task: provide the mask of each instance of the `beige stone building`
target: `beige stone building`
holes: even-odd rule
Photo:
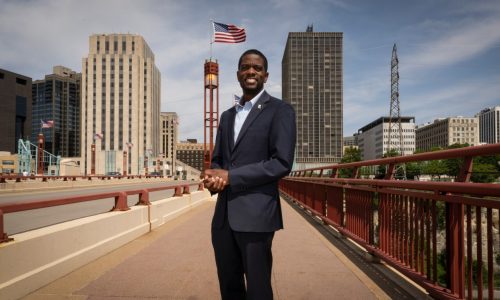
[[[4,175],[13,174],[17,172],[19,168],[18,167],[19,163],[18,160],[18,156],[17,154],[13,154],[8,151],[0,151],[0,170],[1,170],[0,174],[6,174]],[[19,170],[20,173],[24,170]]]
[[[421,125],[416,128],[416,150],[428,151],[435,147],[439,147],[444,148],[457,143],[464,144],[466,143],[472,146],[479,144],[479,125],[478,118],[474,117],[465,117],[460,116],[433,120],[434,122]]]
[[[149,46],[141,36],[132,34],[96,34],[89,37],[89,55],[82,60],[82,103],[81,140],[82,174],[90,174],[92,166],[92,144],[95,144],[96,153],[95,166],[95,174],[103,174],[109,172],[123,172],[125,167],[128,174],[145,174],[147,168],[152,169],[154,161],[160,152],[160,90],[161,75],[155,64],[155,57]]]
[[[161,140],[160,141],[160,155],[162,156],[164,165],[163,166],[164,175],[173,175],[176,168],[177,153],[176,152],[177,148],[178,132],[178,117],[177,113],[173,112],[162,112],[160,115]]]

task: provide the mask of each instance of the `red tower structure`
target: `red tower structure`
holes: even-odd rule
[[[214,145],[214,133],[218,126],[219,106],[219,94],[218,65],[217,61],[213,61],[210,59],[205,61],[204,68],[204,166],[203,164],[204,170],[210,168],[210,166]]]

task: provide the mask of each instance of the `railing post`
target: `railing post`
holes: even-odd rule
[[[464,163],[461,168],[456,180],[458,182],[469,182],[472,171],[473,163],[473,157],[469,156],[464,158]]]
[[[357,179],[359,176],[359,167],[354,167],[352,171],[352,175],[351,178]]]
[[[387,166],[387,170],[384,179],[386,180],[390,180],[394,179],[395,163],[391,163]]]
[[[142,205],[151,205],[151,202],[149,200],[149,191],[147,190],[142,190],[139,195],[139,204]]]
[[[465,257],[464,244],[464,208],[463,204],[446,202],[446,243],[447,265],[447,274],[448,286],[451,292],[457,295],[461,298],[465,298],[465,266],[464,261]],[[464,163],[456,180],[458,182],[469,182],[473,164],[473,157],[467,155],[464,159]]]
[[[115,205],[112,211],[125,211],[130,210],[127,203],[127,194],[124,192],[119,192],[117,196],[115,196]]]
[[[4,225],[3,220],[4,222],[3,213],[3,212],[0,208],[0,243],[8,242],[13,240],[13,238],[9,238],[7,234],[7,233],[4,232]]]
[[[182,197],[182,193],[181,186],[176,186],[175,189],[174,197]]]
[[[190,187],[189,185],[185,185],[183,188],[183,194],[190,194]]]
[[[446,203],[446,234],[447,272],[448,286],[451,292],[459,296],[459,298],[464,298],[465,294],[465,277],[464,260],[465,256],[464,247],[464,209],[462,204],[456,203]]]

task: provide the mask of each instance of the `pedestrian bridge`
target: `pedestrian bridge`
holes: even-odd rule
[[[418,299],[429,297],[444,299],[498,298],[498,270],[500,185],[467,182],[473,169],[473,158],[482,155],[499,155],[500,145],[442,151],[435,153],[332,166],[328,168],[295,171],[280,183],[285,230],[277,232],[273,245],[274,260],[273,285],[276,299]],[[0,204],[0,228],[3,241],[0,245],[0,299],[128,299],[218,299],[218,285],[210,238],[210,223],[215,201],[195,182],[154,189],[133,190],[125,188],[121,191],[18,205]],[[113,211],[12,235],[3,232],[3,215],[16,211],[98,200],[103,198],[114,198]],[[418,161],[461,158],[463,165],[456,182],[427,182],[394,180],[394,172],[399,164]],[[385,179],[362,179],[359,171],[362,166],[387,165]],[[151,194],[164,189],[174,189],[174,196],[150,202]],[[136,195],[139,205],[131,205],[127,198]],[[341,170],[350,170],[350,178],[340,178]]]

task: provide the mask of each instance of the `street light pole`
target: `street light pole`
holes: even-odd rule
[[[95,169],[96,151],[96,146],[94,142],[92,145],[91,143],[91,175],[95,175]]]
[[[45,139],[43,134],[39,132],[38,137],[38,155],[37,174],[39,175],[43,175],[44,167],[43,161],[44,143]]]
[[[125,149],[123,152],[123,176],[127,176],[127,152]]]

